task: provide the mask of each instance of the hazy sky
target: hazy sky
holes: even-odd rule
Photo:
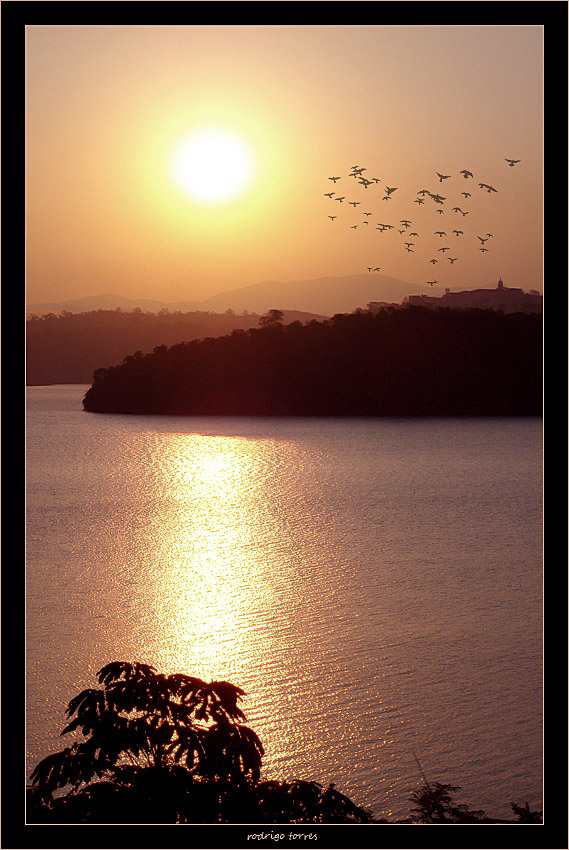
[[[542,290],[543,26],[34,26],[26,27],[27,213],[27,303],[76,298],[105,292],[170,301],[197,299],[267,279],[285,280],[367,273],[367,266],[380,267],[383,274],[424,286],[429,279],[450,287],[493,286],[500,275],[507,285]],[[196,176],[215,197],[189,195],[173,169],[173,159],[183,139],[210,126],[240,137],[253,167],[242,193],[219,199],[242,165],[230,150],[212,148],[214,164],[206,154]],[[364,175],[381,179],[367,189],[348,175],[353,165],[365,167]],[[425,205],[414,203],[423,188],[447,198],[441,206],[425,195]],[[379,233],[377,221],[395,225],[392,231]],[[403,235],[397,232],[401,218],[412,222]],[[389,201],[383,201],[386,186],[398,188]],[[477,237],[489,234],[485,254]],[[480,181],[496,187],[496,194],[479,187]],[[475,177],[464,179],[459,170],[469,169]],[[511,168],[505,157],[522,160]],[[451,176],[440,183],[436,172]],[[328,176],[342,176],[335,185]]]

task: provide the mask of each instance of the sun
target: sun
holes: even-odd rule
[[[239,136],[231,131],[214,127],[197,130],[182,140],[174,150],[171,162],[172,177],[177,188],[195,200],[208,204],[217,204],[226,202],[242,194],[251,183],[254,175],[254,160],[251,150]]]

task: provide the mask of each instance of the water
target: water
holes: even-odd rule
[[[496,817],[511,817],[510,800],[542,806],[542,560],[541,421],[536,419],[370,420],[135,417],[84,413],[80,402],[86,386],[28,387],[27,454],[27,765],[66,745],[60,737],[66,703],[82,688],[96,686],[95,672],[112,660],[144,661],[165,673],[178,672],[231,681],[247,691],[243,711],[265,745],[264,777],[329,781],[378,816],[403,817],[409,812],[409,794],[423,782],[412,752],[417,753],[428,779],[463,786],[457,799]]]

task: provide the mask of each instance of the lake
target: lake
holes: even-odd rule
[[[495,817],[511,817],[510,800],[542,808],[542,421],[538,419],[294,419],[142,417],[85,413],[80,402],[87,386],[70,385],[27,388],[27,767],[69,743],[60,737],[67,702],[84,687],[96,687],[95,673],[110,660],[143,661],[164,673],[182,672],[208,679],[226,679],[247,691],[241,708],[264,744],[263,778],[333,781],[339,790],[380,816],[395,818],[409,814],[409,795],[423,783],[414,752],[428,780],[462,786],[456,799]]]

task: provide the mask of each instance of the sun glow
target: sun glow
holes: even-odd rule
[[[215,128],[204,128],[193,133],[185,138],[175,149],[172,159],[172,176],[176,185],[182,192],[203,203],[216,204],[225,202],[243,193],[251,183],[255,171],[253,157],[251,151],[240,137],[228,130]]]

